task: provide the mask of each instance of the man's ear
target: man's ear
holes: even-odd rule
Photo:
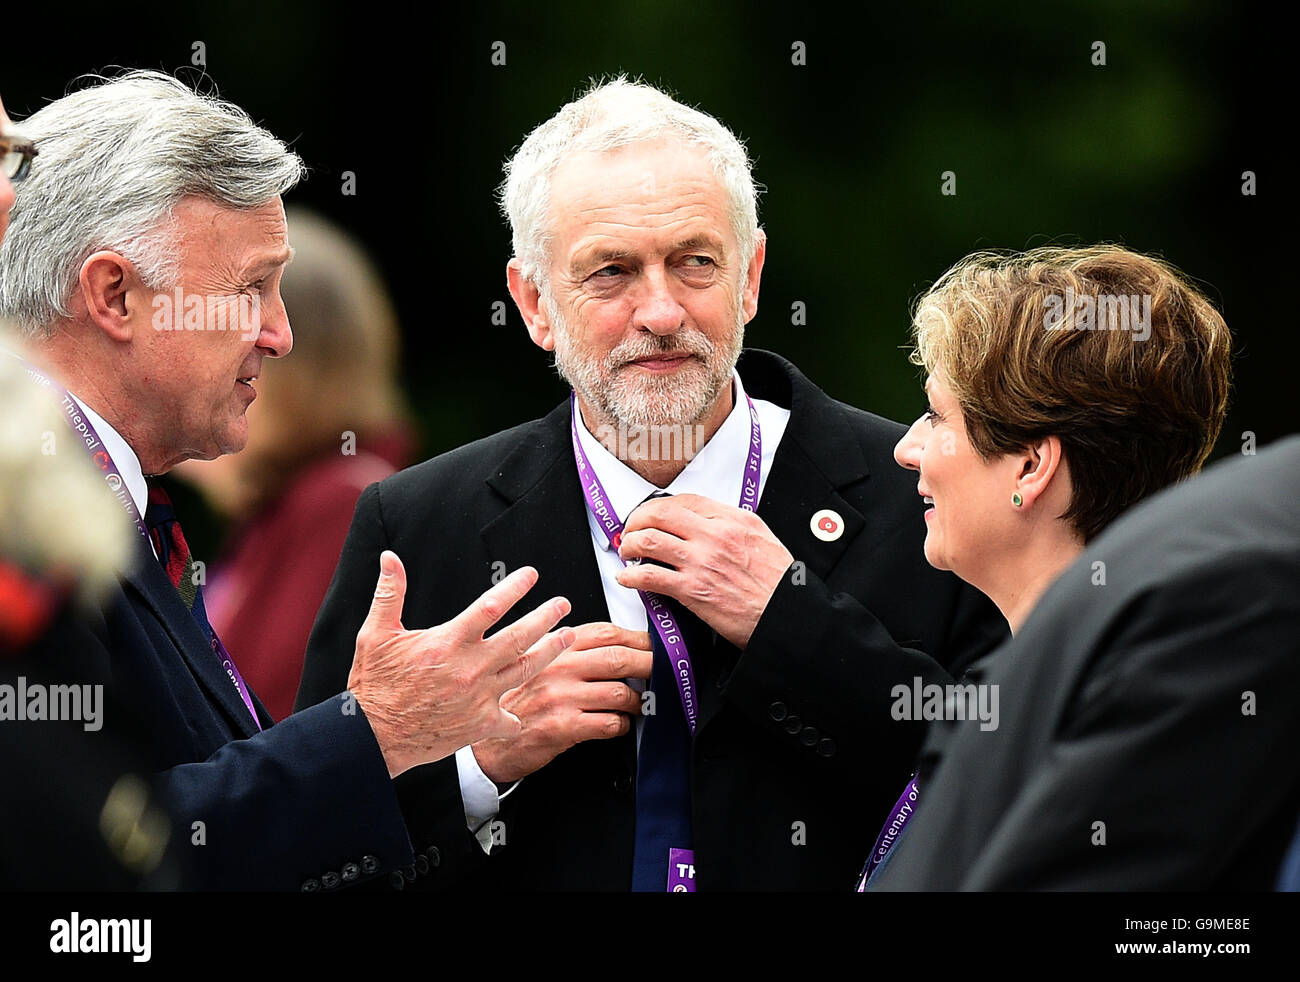
[[[126,343],[132,339],[133,333],[149,322],[152,311],[141,280],[133,264],[118,253],[104,250],[93,254],[83,262],[79,276],[79,299],[85,306],[89,319],[112,340]]]
[[[540,299],[540,291],[534,283],[523,276],[521,260],[513,258],[507,263],[507,278],[509,291],[520,312],[530,337],[535,344],[547,351],[554,351],[555,341],[551,324]]]
[[[1060,438],[1056,436],[1049,436],[1027,448],[1021,455],[1021,470],[1015,488],[1022,496],[1026,507],[1047,492],[1054,478],[1058,476],[1067,480],[1068,468],[1065,464]]]
[[[746,272],[746,282],[742,297],[742,306],[745,324],[750,322],[756,314],[761,274],[765,259],[766,237],[764,230],[759,229],[756,236],[755,249],[754,255]]]

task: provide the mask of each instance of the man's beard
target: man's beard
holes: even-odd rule
[[[687,427],[702,423],[730,382],[743,345],[744,320],[738,303],[734,330],[722,348],[696,328],[663,336],[641,332],[619,344],[602,362],[586,357],[576,344],[566,322],[555,304],[547,303],[547,310],[554,328],[556,370],[598,418],[587,422],[596,425],[610,425],[632,428],[676,426]],[[637,369],[631,364],[636,360],[684,354],[691,356],[674,373],[661,375]]]

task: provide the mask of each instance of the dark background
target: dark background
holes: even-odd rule
[[[504,285],[510,233],[493,200],[503,161],[529,131],[597,76],[621,71],[643,76],[718,117],[747,141],[763,186],[759,215],[770,243],[758,315],[748,328],[747,344],[782,352],[832,395],[884,415],[910,421],[923,407],[918,375],[904,354],[910,301],[957,259],[972,250],[1108,240],[1162,255],[1194,277],[1223,311],[1237,341],[1233,405],[1215,456],[1238,452],[1246,429],[1263,445],[1298,428],[1288,252],[1292,162],[1282,160],[1281,135],[1294,127],[1290,54],[1279,16],[1240,4],[1073,2],[1044,7],[1001,4],[841,10],[804,3],[658,1],[651,5],[511,5],[381,7],[377,4],[280,0],[181,9],[165,4],[6,12],[0,93],[16,121],[63,93],[77,75],[120,65],[202,74],[190,65],[194,41],[206,45],[206,82],[294,146],[313,173],[291,196],[344,223],[373,251],[395,294],[403,325],[405,379],[429,455],[547,412],[564,394],[547,358],[529,342]],[[940,195],[940,173],[956,171],[957,196]],[[497,299],[508,303],[509,326],[490,324]],[[1257,173],[1257,197],[1240,194],[1245,169]],[[791,303],[806,303],[807,326],[791,326]],[[790,64],[794,41],[807,44],[807,66]],[[1092,43],[1105,41],[1107,65],[1091,65]],[[344,170],[356,173],[356,196],[340,193]],[[506,66],[491,64],[496,41],[506,45]]]

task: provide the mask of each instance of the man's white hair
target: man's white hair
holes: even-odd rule
[[[184,196],[198,195],[232,209],[255,209],[292,188],[306,172],[302,160],[237,106],[211,95],[197,93],[178,79],[159,72],[133,70],[116,78],[90,77],[93,84],[53,102],[22,122],[20,131],[39,145],[30,175],[18,186],[7,235],[0,249],[0,315],[8,318],[28,337],[51,333],[54,323],[69,316],[69,304],[85,260],[99,250],[112,250],[132,261],[148,288],[162,290],[174,285],[180,256],[170,214]]]
[[[713,169],[730,200],[730,214],[742,261],[742,276],[754,254],[758,237],[757,200],[759,189],[753,179],[751,162],[742,142],[728,128],[712,116],[678,102],[658,88],[620,76],[591,86],[583,96],[565,105],[552,117],[535,128],[504,167],[506,177],[499,191],[501,207],[512,228],[514,254],[521,262],[523,276],[539,288],[546,299],[550,293],[547,272],[551,234],[549,209],[551,181],[556,168],[567,155],[583,152],[606,152],[634,144],[670,137],[704,148]]]

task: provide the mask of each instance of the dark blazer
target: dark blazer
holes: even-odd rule
[[[1024,889],[1119,890],[1272,889],[1300,810],[1300,710],[1300,437],[1251,456],[1226,461],[1134,508],[1103,533],[1045,594],[1014,641],[988,659],[981,681],[1000,686],[1000,726],[988,732],[971,723],[936,724],[926,743],[917,812],[870,887],[883,890]]]
[[[164,800],[169,804],[186,847],[184,860],[199,887],[243,890],[308,890],[388,875],[410,864],[414,858],[387,769],[366,718],[354,700],[339,697],[273,725],[261,702],[253,698],[264,732],[260,733],[201,630],[144,540],[136,537],[134,565],[122,572],[116,588],[90,617],[83,642],[89,661],[110,679],[136,716],[131,720],[106,719],[105,728],[126,725],[143,730]],[[292,557],[282,557],[288,575],[292,575]]]
[[[0,883],[0,891],[168,890],[189,887],[181,862],[190,849],[177,845],[182,839],[160,797],[151,791],[148,747],[120,726],[87,730],[87,713],[83,705],[81,720],[0,720]],[[123,720],[128,714],[114,698],[111,685],[83,659],[84,628],[78,626],[76,605],[68,602],[42,618],[39,634],[15,647],[0,625],[0,686],[100,686],[96,705],[99,720]]]
[[[944,680],[1005,638],[1005,623],[987,600],[952,576],[929,568],[922,551],[924,524],[915,479],[891,459],[903,427],[832,400],[777,355],[751,349],[738,366],[748,393],[792,410],[757,512],[803,566],[794,566],[777,589],[743,655],[724,641],[696,656],[700,714],[693,742],[692,781],[697,883],[701,889],[848,889],[894,796],[908,775],[922,735],[919,725],[892,720],[889,691],[897,682]],[[534,565],[541,573],[531,601],[562,594],[573,603],[569,624],[609,620],[572,453],[567,400],[546,417],[486,438],[399,473],[362,494],[342,557],[309,643],[299,705],[338,693],[346,682],[353,639],[365,615],[381,550],[393,548],[403,559],[409,576],[403,624],[421,628],[449,620],[489,586],[494,569]],[[503,842],[487,858],[465,829],[454,760],[419,769],[396,781],[415,844],[434,843],[442,861],[426,882],[521,889],[628,889],[631,882],[636,754],[634,735],[580,744],[529,777],[502,803]],[[846,532],[833,543],[814,538],[809,521],[823,507],[842,515]]]

